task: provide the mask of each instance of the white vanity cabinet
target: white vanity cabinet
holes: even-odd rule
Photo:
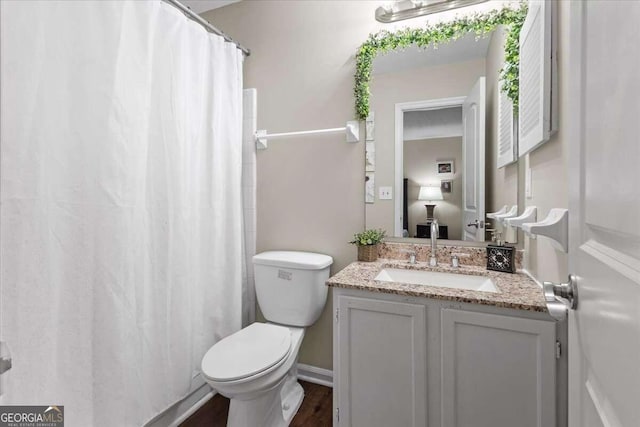
[[[340,337],[334,349],[334,398],[336,388],[340,390],[335,412],[341,426],[426,426],[426,341],[427,337],[425,313],[427,308],[421,304],[388,301],[343,295],[336,298],[337,319],[334,330],[334,337]],[[336,360],[340,375],[335,376]]]
[[[334,426],[353,427],[530,427],[560,427],[556,410],[557,324],[545,313],[521,311],[496,307],[349,289],[333,288],[334,320]]]
[[[555,322],[451,309],[441,309],[442,348],[441,377],[442,426],[479,427],[517,426],[522,427],[552,427],[556,425],[555,396],[556,356],[555,349],[556,341]]]

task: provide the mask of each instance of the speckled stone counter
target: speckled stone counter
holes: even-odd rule
[[[439,264],[449,264],[452,255],[456,254],[460,256],[460,260],[462,265],[487,266],[487,252],[486,247],[463,246],[448,244],[447,241],[438,241],[438,247],[437,256]],[[405,260],[408,258],[407,251],[412,251],[416,253],[416,260],[427,262],[431,255],[430,243],[381,242],[378,246],[378,258],[400,260]],[[523,250],[517,250],[515,254],[515,264],[517,269],[522,269]]]
[[[443,263],[437,267],[432,268],[425,262],[419,262],[413,265],[409,264],[405,261],[390,259],[380,259],[375,262],[354,262],[327,280],[327,286],[368,291],[429,298],[495,306],[500,307],[532,311],[547,312],[542,290],[533,280],[523,273],[517,273],[513,274],[488,271],[483,267],[469,265],[454,269]],[[499,292],[486,292],[469,290],[381,281],[373,280],[382,268],[402,268],[481,276],[485,276],[492,279]]]

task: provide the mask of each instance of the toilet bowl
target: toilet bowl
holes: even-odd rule
[[[303,399],[303,391],[297,380],[296,368],[298,353],[304,334],[304,329],[264,323],[255,323],[222,340],[208,351],[202,362],[202,372],[205,379],[220,394],[231,399],[227,426],[287,426],[297,411]]]
[[[307,327],[317,320],[326,302],[327,289],[325,285],[332,260],[329,256],[305,252],[271,251],[254,256],[255,282],[258,302],[268,323],[256,322],[221,340],[208,350],[202,361],[202,375],[212,388],[230,400],[230,406],[227,427],[277,427],[289,425],[301,405],[304,395],[303,390],[297,379],[297,365],[298,353]]]

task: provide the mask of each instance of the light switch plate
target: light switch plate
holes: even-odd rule
[[[380,186],[379,189],[379,199],[382,200],[391,200],[392,198],[392,187],[390,186]]]

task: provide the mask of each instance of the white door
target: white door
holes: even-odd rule
[[[485,231],[484,227],[485,213],[485,191],[484,187],[485,179],[485,90],[485,77],[480,77],[465,100],[463,106],[463,163],[464,167],[463,176],[463,240],[476,241],[484,241]]]
[[[569,426],[574,427],[608,426],[615,427],[640,427],[640,225],[640,141],[638,124],[640,120],[640,79],[638,75],[640,64],[638,24],[640,20],[640,1],[586,1],[570,3],[569,97],[570,141],[569,165],[570,193],[570,269],[577,277],[578,306],[569,316]]]

